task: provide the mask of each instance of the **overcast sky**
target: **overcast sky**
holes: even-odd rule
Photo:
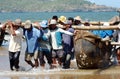
[[[87,0],[97,4],[102,5],[110,6],[113,7],[120,8],[120,0]]]

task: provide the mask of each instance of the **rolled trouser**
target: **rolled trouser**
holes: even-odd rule
[[[10,64],[10,68],[12,71],[14,66],[17,70],[19,67],[19,61],[20,51],[14,52],[10,52],[9,50],[9,58]]]

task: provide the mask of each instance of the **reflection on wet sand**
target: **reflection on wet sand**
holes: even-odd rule
[[[120,72],[120,67],[118,66],[114,66],[112,67],[111,67],[107,69],[102,70],[100,69],[101,70],[97,69],[92,70],[80,69],[82,70],[75,69],[61,70],[63,69],[57,70],[58,69],[54,70],[46,70],[32,71],[24,72],[26,71],[20,72],[20,71],[18,72],[4,71],[0,73],[1,75],[0,74],[0,79],[119,79],[120,77],[119,73],[120,74],[119,70]]]
[[[78,76],[70,75],[49,75],[51,76],[45,75],[47,76],[36,76],[32,77],[34,76],[26,77],[16,77],[18,76],[10,77],[0,77],[0,79],[120,79],[120,76],[118,75],[76,75]]]
[[[71,69],[67,69],[65,70],[61,68],[51,69],[52,70],[48,69],[43,69],[39,67],[37,70],[33,71],[29,70],[31,71],[17,71],[19,72],[14,71],[10,71],[9,65],[8,52],[8,42],[4,43],[3,44],[0,48],[0,63],[1,61],[0,68],[0,79],[120,79],[120,67],[118,66],[111,66],[110,68],[104,69],[93,69],[95,70],[89,69],[90,70],[84,69],[77,70],[79,69],[77,69],[75,61],[72,61]],[[20,57],[20,66],[24,67],[26,69],[31,67],[25,63],[24,58],[24,52],[26,47],[25,42],[23,42],[23,46],[22,51]]]

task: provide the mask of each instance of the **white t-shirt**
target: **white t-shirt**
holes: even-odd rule
[[[22,42],[23,30],[24,29],[20,28],[15,31],[16,35],[15,36],[11,35],[9,45],[9,49],[7,49],[11,52],[16,52],[21,50]]]
[[[62,45],[58,46],[56,37],[60,37],[58,36],[56,36],[57,31],[58,32],[70,35],[71,35],[72,37],[73,33],[66,31],[60,28],[59,28],[57,29],[56,29],[52,31],[51,32],[51,36],[52,42],[51,40],[52,44],[51,42],[52,46],[52,48],[56,50],[58,49],[62,49],[63,48]],[[60,41],[60,40],[59,39],[59,41]],[[62,40],[61,39],[61,41],[62,41]]]

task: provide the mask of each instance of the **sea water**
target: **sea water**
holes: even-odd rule
[[[92,21],[108,21],[113,17],[119,15],[119,13],[117,12],[24,12],[20,13],[16,12],[12,12],[8,13],[0,13],[0,22],[4,22],[8,20],[14,20],[18,18],[22,19],[22,21],[29,20],[27,19],[34,21],[39,21],[43,20],[47,19],[45,20],[51,19],[53,15],[57,15],[59,17],[62,15],[68,17],[66,18],[70,17],[74,17],[73,18],[77,16],[80,16],[82,20],[87,20],[85,19]]]

